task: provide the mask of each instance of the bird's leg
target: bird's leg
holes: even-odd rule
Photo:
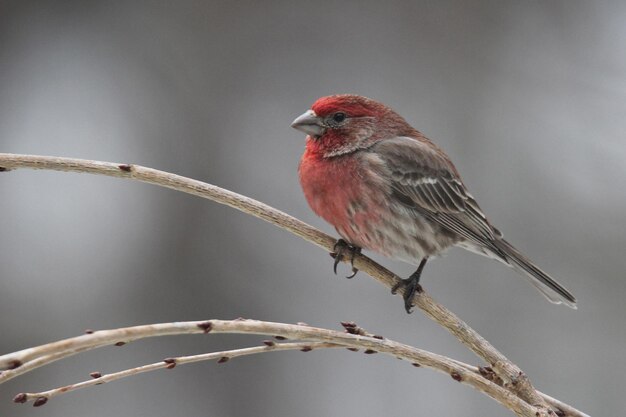
[[[405,309],[410,315],[412,306],[413,308],[412,300],[415,294],[422,291],[419,281],[424,267],[429,257],[424,257],[421,261],[416,271],[408,278],[400,281],[394,285],[391,291],[393,295],[402,287],[404,288],[404,292],[403,297],[404,301]]]
[[[354,267],[354,261],[355,255],[361,253],[361,248],[352,245],[348,243],[343,239],[339,239],[334,246],[333,251],[331,255],[335,260],[333,266],[334,273],[337,274],[337,266],[340,262],[344,260],[346,256],[349,256],[350,262],[352,269],[352,274],[345,277],[349,279],[354,277],[357,273],[358,269]]]

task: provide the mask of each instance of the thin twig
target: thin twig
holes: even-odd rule
[[[104,346],[119,345],[124,340],[137,340],[150,337],[195,333],[240,333],[235,330],[223,331],[220,327],[221,321],[214,320],[197,322],[169,323],[93,332],[87,335],[63,340],[1,356],[0,360],[4,363],[18,363],[26,361],[17,368],[5,372],[0,375],[0,383],[62,358]],[[296,349],[304,351],[329,347],[349,347],[352,351],[355,347],[347,344],[324,342],[292,342],[282,343],[266,340],[263,346],[177,358],[169,358],[156,363],[105,375],[98,373],[92,373],[92,377],[97,379],[68,385],[43,392],[18,394],[15,398],[16,402],[34,401],[37,406],[43,405],[48,399],[60,394],[119,379],[140,373],[163,368],[171,368],[179,364],[189,363],[204,360],[227,358],[270,351]],[[259,331],[251,331],[255,334],[267,334],[282,340],[298,335],[298,332],[285,332],[285,327],[299,328],[308,333],[317,331],[311,326],[288,325],[249,321],[264,326],[282,326],[266,333]],[[458,369],[451,372],[451,376],[458,378],[467,373],[471,373],[481,377],[485,377],[484,371],[479,368],[450,358],[446,358]],[[562,416],[570,417],[590,417],[581,412],[549,396],[539,393],[558,410],[563,411]],[[384,338],[369,333],[352,323],[343,323],[349,334],[367,337],[376,344]],[[367,344],[365,351],[387,353],[384,348],[372,348]],[[416,366],[421,364],[401,354],[393,355],[409,361]],[[235,327],[243,327],[242,320],[235,320],[230,323]],[[426,351],[421,352],[426,355],[434,355],[433,361],[437,361],[439,356]],[[495,380],[495,384],[502,385],[501,381]],[[420,349],[410,348],[419,353]]]
[[[301,350],[311,351],[315,342],[364,349],[368,353],[384,353],[448,375],[457,381],[470,386],[492,398],[519,416],[528,417],[536,417],[538,409],[527,403],[506,389],[444,356],[386,339],[301,325],[296,325],[250,320],[211,320],[205,321],[166,323],[98,331],[92,334],[88,334],[51,343],[0,357],[0,361],[20,361],[25,366],[31,361],[46,358],[53,360],[53,355],[62,352],[70,355],[87,350],[145,338],[170,335],[207,333],[211,334],[228,333],[278,336],[293,340],[308,341]],[[16,403],[34,399],[37,406],[42,405],[51,397],[50,391],[36,394],[19,394],[15,399]],[[10,369],[0,376],[2,382],[12,378]],[[216,353],[206,354],[209,358],[230,356],[223,351],[221,356]],[[141,372],[156,369],[155,364],[139,368]],[[69,391],[71,386],[59,387],[59,391]],[[135,371],[122,371],[122,376],[129,375]],[[264,352],[272,348],[263,346]],[[57,390],[51,390],[55,395],[59,395]]]
[[[0,154],[0,171],[25,168],[96,174],[136,180],[184,192],[224,204],[269,222],[294,234],[328,251],[332,251],[336,242],[334,238],[297,219],[258,201],[221,188],[216,186],[170,173],[136,165],[57,157],[10,154]],[[543,410],[547,410],[547,405],[521,370],[475,331],[453,313],[430,297],[427,293],[423,292],[414,296],[413,303],[429,317],[452,333],[458,340],[487,362],[504,382],[506,387],[529,404],[536,405]],[[354,266],[365,272],[384,285],[391,289],[401,278],[364,255],[357,254],[354,259]]]
[[[32,393],[21,393],[16,396],[17,402],[21,402],[35,401],[40,398],[50,399],[57,396],[77,390],[106,383],[147,372],[162,369],[172,369],[176,366],[203,361],[217,360],[221,363],[226,362],[225,358],[230,359],[238,357],[262,353],[291,350],[330,348],[337,348],[343,346],[324,342],[294,342],[292,343],[279,343],[269,346],[265,345],[196,355],[168,358],[158,362],[103,375],[98,372],[94,372],[91,379],[76,383],[40,392]]]

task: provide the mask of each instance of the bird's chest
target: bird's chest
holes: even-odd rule
[[[299,169],[300,182],[307,200],[313,211],[334,226],[341,235],[353,243],[365,247],[373,246],[371,232],[379,223],[384,210],[382,206],[385,199],[385,191],[372,177],[358,158],[350,157],[339,157],[327,159],[304,154]]]
[[[335,227],[338,233],[349,242],[361,248],[373,250],[384,255],[409,262],[414,263],[424,256],[431,256],[441,252],[454,242],[437,239],[439,228],[414,210],[407,208],[400,203],[394,201],[390,184],[380,174],[380,169],[376,169],[377,160],[374,154],[327,159],[317,158],[305,152],[299,167],[300,180],[306,198],[313,211]]]

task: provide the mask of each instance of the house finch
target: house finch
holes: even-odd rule
[[[299,166],[299,177],[306,199],[314,212],[333,225],[342,238],[336,248],[336,263],[346,255],[346,249],[355,253],[363,248],[419,266],[415,272],[394,289],[404,286],[404,308],[410,313],[413,295],[418,291],[421,272],[428,259],[441,253],[451,246],[457,246],[497,260],[519,271],[551,302],[576,308],[576,300],[573,295],[504,239],[500,231],[492,226],[462,181],[457,169],[442,150],[390,108],[376,101],[357,95],[335,95],[318,99],[309,110],[294,120],[291,126],[307,134],[306,147]]]

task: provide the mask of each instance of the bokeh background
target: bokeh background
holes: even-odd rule
[[[621,415],[626,407],[624,388],[626,369],[626,244],[626,3],[593,1],[262,1],[19,1],[0,2],[0,151],[65,156],[141,164],[210,182],[268,203],[331,233],[332,229],[308,210],[295,173],[305,138],[288,125],[319,96],[347,91],[369,96],[389,104],[449,152],[474,195],[504,235],[575,293],[581,303],[578,312],[549,304],[516,273],[497,263],[456,249],[426,267],[424,287],[521,366],[540,389],[593,415]],[[273,226],[212,202],[135,182],[77,174],[19,171],[0,175],[0,351],[8,352],[97,329],[166,321],[244,317],[338,328],[341,320],[353,320],[373,332],[478,365],[479,360],[421,314],[406,315],[399,299],[363,274],[350,281],[333,275],[328,254]],[[0,387],[0,416],[251,416],[510,415],[490,399],[441,375],[379,355],[365,356],[344,351],[290,352],[238,359],[223,365],[204,363],[148,374],[57,398],[40,410],[10,403],[14,393],[46,389],[87,378],[90,371],[110,372],[172,356],[260,343],[260,337],[186,337],[144,341],[84,354],[37,371]],[[408,275],[413,267],[383,259],[395,272]]]

